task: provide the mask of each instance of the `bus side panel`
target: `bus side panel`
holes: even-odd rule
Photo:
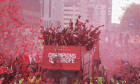
[[[93,75],[92,76],[93,70],[93,62],[94,52],[92,48],[90,51],[87,51],[85,47],[83,47],[82,50],[82,64],[83,68],[82,66],[83,70],[83,77],[84,83],[88,78],[92,79]]]

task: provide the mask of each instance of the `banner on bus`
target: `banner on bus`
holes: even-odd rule
[[[81,47],[79,46],[61,46],[49,45],[45,45],[44,48],[43,52],[42,67],[45,68],[56,70],[80,70],[81,66],[81,59],[80,61],[81,57]]]

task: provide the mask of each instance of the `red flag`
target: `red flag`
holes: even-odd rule
[[[24,55],[25,61],[29,64],[30,63],[29,56],[28,55]]]

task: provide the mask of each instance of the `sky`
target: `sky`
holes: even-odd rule
[[[112,23],[120,23],[120,20],[119,20],[123,14],[125,12],[121,9],[124,7],[128,7],[127,6],[133,3],[140,4],[140,0],[112,0]]]

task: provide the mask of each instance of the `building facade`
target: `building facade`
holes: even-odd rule
[[[41,10],[42,8],[42,15],[43,23],[46,27],[50,27],[52,23],[53,23],[55,27],[62,25],[60,26],[64,27],[67,27],[68,25],[70,20],[72,20],[75,24],[75,22],[79,15],[82,17],[81,20],[81,21],[85,21],[87,18],[87,0],[40,0],[42,5]]]
[[[88,0],[88,11],[87,15],[88,13],[88,18],[90,22],[90,24],[93,24],[95,26],[105,25],[106,28],[109,24],[110,26],[111,21],[112,9],[112,0]]]
[[[62,12],[63,5],[62,0],[41,0],[41,2],[42,8],[41,6],[42,10],[41,8],[42,12],[41,10],[42,14],[41,17],[43,21],[43,25],[45,25],[45,27],[50,27],[53,22],[53,26],[56,27],[62,25],[62,16],[63,10]]]
[[[89,19],[90,23],[88,24],[93,24],[95,26],[105,25],[106,26],[110,24],[111,22],[112,5],[112,0],[40,0],[41,2],[41,16],[43,20],[43,23],[46,27],[50,27],[53,22],[54,26],[57,26],[55,27],[62,25],[60,26],[65,27],[69,25],[69,21],[71,20],[75,23],[76,20],[79,15],[81,16],[81,21],[86,21],[84,20]]]
[[[80,5],[79,1],[81,0],[64,0],[63,3],[63,10],[62,8],[63,12],[63,18],[62,23],[63,21],[63,27],[67,27],[69,24],[69,22],[70,20],[74,22],[74,20],[75,22],[77,18],[80,14]]]
[[[22,11],[24,18],[26,22],[33,25],[39,22],[40,22],[41,16],[41,7],[40,0],[35,0],[37,1],[31,0],[20,0],[21,7],[23,11]]]

